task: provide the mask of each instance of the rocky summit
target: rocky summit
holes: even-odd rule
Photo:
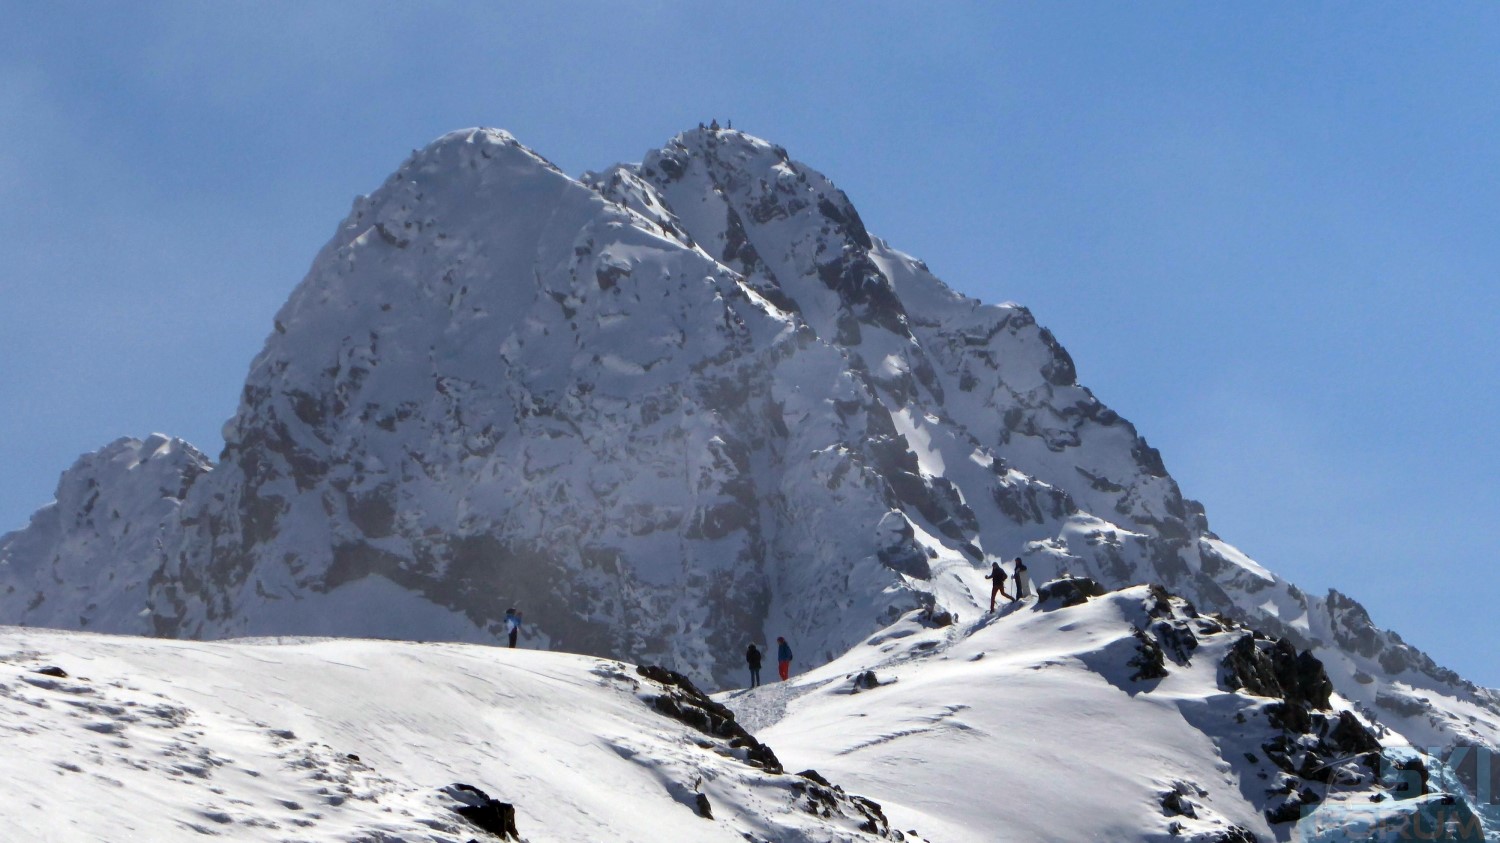
[[[1436,666],[1343,595],[1308,596],[1221,540],[1137,430],[1078,383],[1071,357],[1022,305],[981,303],[951,290],[922,263],[869,232],[846,194],[779,146],[740,132],[708,128],[685,132],[635,163],[572,178],[501,130],[454,131],[414,154],[371,195],[359,198],[282,310],[251,369],[217,463],[171,437],[120,440],[79,460],[28,527],[0,538],[0,615],[9,623],[188,638],[317,634],[485,642],[501,640],[506,609],[523,610],[525,645],[664,664],[714,689],[735,682],[745,644],[788,637],[803,668],[829,661],[916,608],[966,618],[986,609],[990,561],[1023,557],[1035,582],[1086,576],[1111,589],[1147,582],[1320,657],[1333,688],[1370,719],[1412,744],[1500,746],[1500,697]]]

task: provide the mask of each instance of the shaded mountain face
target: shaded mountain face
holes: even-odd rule
[[[57,502],[0,542],[0,609],[13,622],[199,638],[260,634],[328,634],[495,641],[507,607],[524,610],[531,644],[666,664],[720,686],[730,683],[746,644],[789,637],[803,665],[828,661],[911,608],[935,606],[966,615],[984,604],[989,560],[1024,557],[1037,583],[1062,574],[1088,575],[1113,588],[1148,581],[1321,654],[1339,691],[1415,743],[1500,742],[1496,700],[1377,627],[1352,599],[1306,596],[1211,533],[1201,506],[1183,497],[1156,450],[1077,381],[1071,357],[1023,306],[982,304],[950,290],[921,263],[870,234],[844,192],[777,146],[736,131],[688,131],[637,163],[571,179],[501,130],[467,130],[435,140],[353,208],[282,310],[248,378],[217,467],[175,439],[118,442],[65,473]],[[167,450],[165,460],[109,456]]]

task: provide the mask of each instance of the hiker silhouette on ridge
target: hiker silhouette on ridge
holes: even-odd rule
[[[992,562],[991,573],[984,576],[992,582],[989,610],[993,613],[997,595],[1003,595],[1009,600],[1014,599],[1006,590],[1004,584],[1008,577],[997,561]]]
[[[1028,569],[1021,558],[1017,557],[1014,561],[1015,567],[1014,578],[1016,590],[1016,595],[1014,600],[1024,599],[1027,595],[1029,580]]]

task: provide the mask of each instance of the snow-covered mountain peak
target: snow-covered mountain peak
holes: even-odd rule
[[[875,246],[852,203],[826,176],[790,158],[785,148],[738,131],[702,128],[682,133],[660,149],[649,152],[641,164],[626,168],[655,189],[677,223],[711,256],[739,272],[753,289],[786,310],[797,311],[822,340],[846,347],[863,345],[868,330],[891,332],[892,337],[872,340],[865,355],[902,355],[910,336],[903,304],[893,290],[891,279],[869,255]]]
[[[538,168],[561,174],[561,170],[539,153],[523,144],[510,132],[501,128],[475,127],[446,133],[413,153],[391,177],[396,180],[448,173],[457,175],[467,173],[484,181],[501,182],[509,174],[523,173],[532,168]]]
[[[147,592],[163,525],[173,524],[191,486],[214,468],[209,459],[186,441],[159,433],[140,439],[124,437],[80,458],[60,477],[54,501],[37,512],[26,529],[0,537],[0,608],[8,618],[24,617],[36,626],[87,627],[96,619],[95,608],[110,606],[107,627],[117,624],[121,615],[147,612]]]
[[[334,634],[481,641],[502,640],[505,609],[522,608],[530,645],[668,665],[714,688],[732,684],[746,646],[788,636],[807,665],[827,662],[916,609],[973,617],[988,606],[990,563],[1022,558],[1036,581],[1077,574],[1114,588],[1160,582],[1207,612],[1220,612],[1315,651],[1349,704],[1413,741],[1500,744],[1500,705],[1371,622],[1355,603],[1306,595],[1211,532],[1203,508],[1182,494],[1158,451],[1079,382],[1069,353],[1023,306],[982,304],[950,289],[921,262],[869,234],[851,200],[830,180],[771,143],[725,128],[683,133],[643,159],[574,180],[500,130],[464,130],[436,140],[355,205],[282,309],[249,374],[217,468],[184,447],[154,440],[102,450],[23,531],[0,538],[5,616],[18,622],[199,638],[270,634]],[[84,476],[113,504],[101,521]]]

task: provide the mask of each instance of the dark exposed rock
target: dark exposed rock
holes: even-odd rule
[[[931,570],[927,556],[923,549],[914,542],[881,548],[876,554],[881,563],[895,571],[917,579],[931,579]]]
[[[736,721],[734,713],[725,706],[711,699],[683,675],[659,666],[652,665],[637,667],[638,674],[663,686],[667,692],[648,696],[650,703],[659,713],[680,721],[708,735],[727,740],[731,748],[744,749],[749,763],[774,773],[783,772],[782,765],[770,748],[756,739]]]
[[[855,244],[865,249],[873,248],[873,244],[856,210],[841,190],[837,194],[840,203],[836,204],[825,197],[820,197],[817,207],[824,216],[843,227],[850,238]]]
[[[751,274],[761,260],[745,229],[741,217],[731,206],[726,212],[725,245],[720,259],[726,265],[738,268],[745,275]]]
[[[1345,711],[1335,716],[1319,711],[1312,711],[1303,703],[1275,702],[1262,707],[1268,723],[1283,733],[1262,744],[1266,759],[1284,774],[1281,786],[1271,790],[1268,795],[1286,797],[1274,802],[1265,812],[1273,823],[1299,818],[1317,798],[1305,785],[1310,781],[1326,786],[1336,783],[1348,785],[1358,781],[1374,786],[1380,763],[1380,745],[1374,736],[1351,712]],[[1257,763],[1254,755],[1246,754],[1252,764]],[[1349,761],[1358,761],[1363,766],[1350,766]]]
[[[832,787],[828,780],[820,774],[815,769],[808,769],[795,774],[801,777],[809,779],[825,787]]]
[[[493,799],[481,789],[468,784],[456,783],[443,789],[447,794],[463,804],[453,810],[475,825],[503,840],[521,840],[516,827],[515,810],[514,805]]]
[[[1389,762],[1389,769],[1398,774],[1391,790],[1397,800],[1408,799],[1424,795],[1430,792],[1430,783],[1431,774],[1426,765],[1420,758],[1413,757]]]
[[[802,797],[801,807],[809,813],[827,819],[842,817],[857,823],[860,831],[880,839],[901,840],[905,838],[901,831],[892,830],[881,806],[872,800],[860,796],[847,794],[838,786],[830,786],[809,776],[804,776],[802,780],[792,782],[791,789]]]
[[[1299,790],[1293,790],[1287,794],[1264,812],[1268,822],[1274,824],[1294,822],[1300,819],[1316,805],[1323,801],[1311,788],[1303,788]]]
[[[700,792],[696,794],[696,806],[699,816],[703,818],[712,820],[713,816],[710,803],[706,794]]]
[[[1043,523],[1050,518],[1057,518],[1076,507],[1073,500],[1064,492],[1051,486],[1034,483],[999,483],[992,487],[991,496],[998,507],[1017,524],[1025,524],[1030,522]],[[996,473],[1004,473],[998,465]]]
[[[1198,639],[1193,631],[1186,623],[1179,621],[1158,621],[1149,626],[1149,631],[1157,641],[1165,655],[1181,666],[1190,663],[1192,655],[1199,645]],[[1218,625],[1214,622],[1208,622],[1207,626],[1211,629]]]
[[[876,325],[900,336],[910,337],[904,308],[888,280],[869,256],[858,247],[846,247],[842,254],[835,260],[819,265],[817,269],[819,279],[830,289],[835,291],[861,322]]]
[[[1191,658],[1200,645],[1199,635],[1216,635],[1227,631],[1231,626],[1217,619],[1200,616],[1192,603],[1172,595],[1161,585],[1153,585],[1141,606],[1150,620],[1145,626],[1133,628],[1133,634],[1137,640],[1137,655],[1127,664],[1136,670],[1131,677],[1132,681],[1150,681],[1165,677],[1169,671],[1165,663],[1169,660],[1180,666],[1191,665]]]
[[[1137,463],[1149,476],[1160,477],[1167,477],[1168,475],[1159,451],[1155,448],[1148,446],[1144,439],[1138,439],[1131,453]]]
[[[1245,774],[1244,782],[1275,777],[1261,806],[1270,822],[1281,823],[1299,819],[1319,801],[1318,792],[1330,786],[1378,788],[1380,742],[1352,711],[1329,711],[1331,689],[1320,662],[1305,653],[1299,654],[1286,640],[1273,638],[1217,615],[1200,615],[1192,604],[1154,585],[1140,605],[1148,622],[1131,630],[1137,641],[1136,654],[1128,664],[1135,669],[1132,681],[1152,681],[1168,674],[1168,660],[1184,665],[1207,644],[1224,636],[1232,636],[1219,672],[1224,687],[1271,699],[1255,702],[1251,696],[1224,727],[1243,735],[1264,734],[1259,753],[1241,753],[1252,767],[1273,766]],[[1193,786],[1178,783],[1173,792],[1161,794],[1162,809],[1170,816],[1189,816]],[[1253,839],[1238,836],[1244,829],[1227,830],[1225,840]],[[1188,823],[1179,823],[1178,835],[1187,833]]]
[[[1042,373],[1049,383],[1058,386],[1068,386],[1076,382],[1076,367],[1070,355],[1056,340],[1050,330],[1043,328],[1039,333],[1040,339],[1048,348],[1052,355],[1050,360],[1042,367]]]
[[[1475,701],[1492,711],[1496,710],[1494,698],[1450,669],[1439,666],[1427,655],[1405,643],[1396,633],[1384,631],[1375,626],[1367,611],[1360,603],[1336,590],[1330,590],[1326,599],[1335,641],[1343,648],[1378,661],[1384,671],[1392,675],[1411,670],[1475,696]]]
[[[1371,731],[1361,723],[1356,715],[1349,711],[1341,711],[1327,737],[1329,745],[1340,754],[1351,755],[1378,753],[1381,748],[1379,741]]]
[[[934,603],[925,605],[920,616],[923,623],[935,628],[942,628],[950,626],[958,622],[958,616],[949,610],[939,607]]]
[[[1221,678],[1226,687],[1261,696],[1276,698],[1322,710],[1329,708],[1333,686],[1321,662],[1309,652],[1298,654],[1292,644],[1284,639],[1269,639],[1247,632],[1235,644],[1226,656],[1221,668]]]
[[[604,264],[596,268],[596,282],[599,289],[605,291],[613,289],[624,279],[629,278],[630,270],[626,267]]]
[[[48,665],[34,669],[32,672],[43,675],[59,678],[67,678],[69,674],[63,669],[54,665]]]
[[[730,748],[746,750],[746,762],[773,774],[784,774],[783,768],[770,748],[759,742],[738,724],[732,711],[703,694],[690,680],[678,673],[659,666],[639,666],[636,674],[661,686],[666,693],[645,695],[652,707],[660,713],[683,722],[712,737],[726,739]],[[803,770],[791,784],[791,789],[803,798],[802,808],[810,813],[829,819],[842,818],[856,824],[861,831],[881,839],[904,840],[902,832],[891,830],[880,805],[866,798],[846,793],[841,787],[831,784],[814,770]],[[701,816],[711,819],[706,797],[699,792],[695,802]]]
[[[1281,732],[1260,746],[1267,760],[1284,774],[1283,784],[1268,793],[1276,799],[1264,810],[1269,822],[1281,823],[1299,820],[1320,798],[1305,783],[1314,782],[1325,784],[1361,780],[1373,784],[1381,744],[1351,711],[1329,712],[1331,685],[1321,663],[1305,651],[1299,655],[1288,641],[1245,631],[1230,649],[1221,665],[1221,680],[1227,688],[1274,699],[1260,708],[1268,724]],[[1362,760],[1365,770],[1359,773],[1346,764],[1352,759]],[[1258,763],[1253,755],[1247,755],[1252,764]]]
[[[1381,648],[1378,632],[1364,607],[1357,602],[1335,590],[1331,590],[1327,598],[1330,614],[1335,619],[1334,630],[1335,640],[1345,649],[1359,654],[1367,658],[1374,658],[1379,652]]]
[[[1137,627],[1132,631],[1137,640],[1137,654],[1128,662],[1129,666],[1135,669],[1130,678],[1134,681],[1149,681],[1164,678],[1169,674],[1165,666],[1163,652],[1156,639]]]
[[[1047,582],[1037,589],[1038,604],[1047,609],[1064,608],[1082,604],[1092,598],[1102,596],[1106,590],[1095,580],[1085,577],[1065,577]]]
[[[1163,812],[1168,816],[1184,816],[1195,819],[1197,818],[1196,807],[1178,790],[1174,789],[1160,795],[1160,802]]]

